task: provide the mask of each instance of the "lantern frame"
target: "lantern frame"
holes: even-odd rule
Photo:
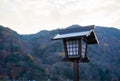
[[[80,39],[82,38],[70,38],[68,39],[63,39],[64,48],[65,52],[65,57],[68,58],[72,59],[75,58],[79,58],[80,56],[81,49],[80,51],[81,46],[80,43],[81,45],[81,40]]]
[[[87,57],[87,46],[88,46],[87,43],[81,37],[76,37],[76,38],[68,38],[68,39],[63,39],[64,51],[65,51],[65,57],[63,58],[64,59],[64,61],[74,61],[74,59],[80,60],[79,61],[81,61],[81,62],[89,62],[88,57]],[[84,55],[83,55],[83,48],[82,48],[83,43],[82,42],[84,42],[85,43],[85,48],[84,48]],[[70,45],[70,46],[67,44],[69,41],[73,45]],[[76,43],[77,45],[75,45]],[[77,42],[75,43],[75,42]],[[69,47],[68,46],[69,46]]]

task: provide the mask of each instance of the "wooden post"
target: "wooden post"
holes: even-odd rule
[[[74,59],[73,66],[73,81],[79,81],[79,61],[75,60]]]

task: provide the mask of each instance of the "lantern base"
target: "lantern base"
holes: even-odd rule
[[[76,60],[81,63],[85,63],[86,61],[86,63],[90,61],[88,58],[89,57],[87,57],[83,58],[79,59],[81,58],[63,58],[63,61],[68,62],[74,62],[72,61]]]
[[[63,61],[68,62],[74,62],[74,60],[78,60],[79,61],[81,59],[77,58],[63,58]]]
[[[86,58],[83,58],[79,61],[82,62],[87,62],[91,61],[87,58],[89,57],[84,57]]]

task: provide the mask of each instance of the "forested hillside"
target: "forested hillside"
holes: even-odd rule
[[[6,79],[6,77],[10,79],[34,79],[38,81],[43,80],[52,79],[63,80],[72,79],[72,63],[66,62],[68,63],[63,62],[62,59],[62,54],[64,50],[63,51],[62,41],[51,41],[51,38],[57,34],[59,30],[60,29],[58,29],[51,31],[44,30],[39,32],[35,34],[27,35],[20,35],[16,32],[8,28],[1,26],[0,27],[0,78],[2,79]],[[80,79],[85,80],[105,81],[120,81],[120,30],[113,28],[109,28],[96,26],[95,31],[97,35],[99,41],[99,45],[92,45],[88,47],[88,54],[90,61],[89,63],[80,63]],[[79,26],[77,25],[73,25],[68,28]]]

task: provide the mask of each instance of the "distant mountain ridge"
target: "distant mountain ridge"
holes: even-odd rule
[[[64,79],[64,80],[68,79],[72,79],[72,67],[70,63],[66,63],[62,61],[62,57],[61,52],[63,52],[63,50],[62,41],[51,41],[51,38],[57,34],[59,30],[59,29],[48,31],[47,30],[41,31],[35,34],[27,35],[20,35],[16,32],[8,28],[6,28],[2,26],[0,26],[0,74],[0,78],[2,75],[4,79],[7,75],[10,79],[19,79],[23,78],[28,79],[34,79],[38,81],[39,81],[39,79],[43,80],[47,80],[47,78],[54,79],[60,79],[58,80]],[[88,49],[88,54],[90,61],[89,63],[85,64],[80,64],[80,79],[87,80],[107,81],[113,81],[111,80],[120,81],[120,34],[120,30],[115,28],[108,28],[104,27],[96,26],[95,31],[99,41],[99,45],[89,46]],[[68,28],[71,28],[78,27],[78,25],[73,25]]]

